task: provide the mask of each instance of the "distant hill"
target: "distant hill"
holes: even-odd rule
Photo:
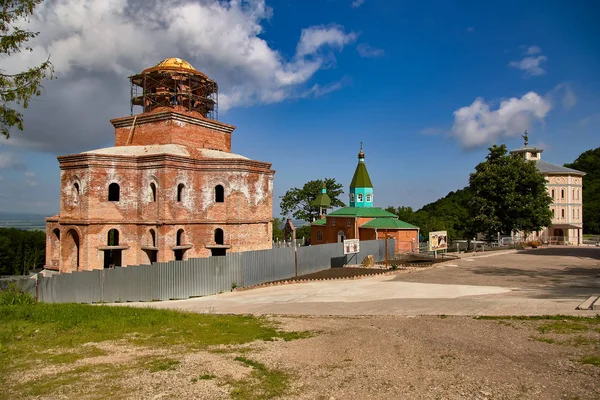
[[[582,198],[583,204],[583,219],[584,233],[595,234],[600,234],[600,147],[589,150],[583,153],[571,164],[565,164],[565,167],[571,168],[587,173],[583,178],[583,194]]]
[[[27,213],[17,213],[1,212],[0,210],[0,227],[7,228],[15,228],[27,230],[45,230],[45,219],[48,215],[37,214]]]

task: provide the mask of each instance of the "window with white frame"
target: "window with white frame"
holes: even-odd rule
[[[336,226],[336,218],[335,218],[330,219],[332,220],[332,226]]]
[[[366,199],[367,202],[371,202],[372,200],[372,196],[371,194],[367,194]]]
[[[357,201],[360,202],[358,203],[363,202],[363,194],[359,193],[357,196]]]
[[[346,227],[349,227],[347,228],[351,227],[351,220],[349,217],[346,221]]]

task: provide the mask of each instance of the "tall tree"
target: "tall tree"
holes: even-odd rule
[[[11,128],[16,126],[19,130],[23,130],[23,116],[21,112],[11,107],[17,106],[27,108],[32,97],[40,95],[43,88],[40,82],[47,77],[52,78],[54,70],[52,63],[48,59],[40,65],[18,73],[9,74],[0,69],[0,134],[9,137]],[[40,33],[22,29],[20,25],[33,13],[35,7],[44,0],[0,0],[2,11],[0,15],[0,57],[8,57],[23,50],[32,51],[31,47],[26,43]]]
[[[582,202],[583,200],[583,225],[584,233],[600,234],[600,147],[589,150],[583,153],[571,164],[565,164],[565,167],[571,168],[587,173],[583,178]]]
[[[534,162],[525,160],[515,155],[508,154],[505,145],[497,146],[490,147],[485,161],[477,165],[475,173],[471,174],[469,186],[472,196],[469,202],[469,209],[472,222],[478,231],[484,233],[489,238],[494,238],[498,233],[508,235],[514,232],[521,231],[528,233],[550,225],[552,216],[549,206],[552,201],[547,191],[545,178],[537,170]]]
[[[290,214],[296,219],[312,222],[316,220],[319,216],[319,208],[310,206],[311,204],[321,192],[323,184],[323,180],[313,180],[306,183],[301,189],[295,188],[289,189],[282,198],[280,205],[283,214],[286,215]],[[343,192],[341,184],[336,183],[335,179],[331,178],[325,178],[325,185],[330,198],[332,207],[343,207],[346,205],[338,198]]]

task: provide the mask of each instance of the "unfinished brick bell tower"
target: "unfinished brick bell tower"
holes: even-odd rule
[[[58,157],[61,171],[61,191],[60,214],[47,219],[46,268],[67,272],[144,264],[154,262],[223,255],[227,253],[271,248],[272,226],[272,194],[274,171],[269,163],[255,161],[231,152],[231,135],[235,127],[218,121],[218,85],[183,59],[170,58],[129,78],[131,83],[131,116],[110,120],[115,129],[115,146],[72,155]],[[142,112],[133,114],[140,107]]]

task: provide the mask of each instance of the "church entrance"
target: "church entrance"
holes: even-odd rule
[[[342,244],[345,239],[345,235],[343,231],[339,231],[338,234],[338,242]]]

